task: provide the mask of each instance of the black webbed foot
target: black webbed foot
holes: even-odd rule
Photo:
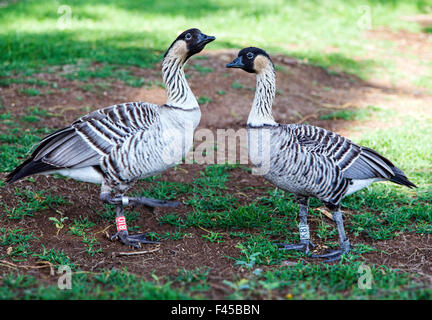
[[[283,250],[296,250],[301,251],[307,254],[311,253],[310,252],[310,246],[314,247],[315,245],[309,240],[303,240],[299,242],[301,243],[293,244],[277,243],[275,244],[281,248],[278,249]]]
[[[156,244],[160,243],[156,241],[151,241],[146,239],[146,234],[139,234],[129,235],[127,231],[122,230],[114,234],[110,239],[111,241],[118,240],[125,245],[134,247],[135,248],[140,248],[142,244]]]
[[[334,250],[330,250],[329,252],[322,254],[315,255],[311,255],[312,258],[325,258],[327,259],[323,262],[331,262],[336,261],[341,259],[342,255],[343,255],[349,252],[350,248],[350,243],[348,239],[347,239],[340,245],[340,249]]]

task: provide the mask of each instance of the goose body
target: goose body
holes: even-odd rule
[[[263,166],[263,162],[269,161],[268,172],[264,173],[265,178],[280,188],[297,195],[307,197],[315,197],[327,203],[337,204],[346,196],[368,186],[373,182],[387,180],[409,186],[413,186],[407,179],[400,169],[394,166],[390,161],[371,149],[359,146],[348,139],[325,129],[309,125],[296,124],[280,125],[261,127],[248,127],[249,154],[252,164],[259,167]],[[269,153],[253,152],[253,149],[261,145],[264,149],[265,143],[258,141],[267,135],[269,136]],[[261,154],[269,154],[268,158],[261,156]]]
[[[173,166],[183,158],[192,146],[194,130],[200,122],[201,113],[198,103],[187,82],[183,68],[188,58],[202,50],[206,44],[214,40],[214,37],[204,35],[197,29],[189,29],[179,35],[166,52],[162,64],[162,73],[167,92],[167,102],[163,105],[157,105],[145,102],[132,102],[110,106],[90,113],[78,119],[69,126],[59,130],[44,138],[38,145],[30,157],[8,175],[5,181],[12,183],[24,177],[37,173],[46,174],[56,173],[82,181],[101,184],[101,199],[105,202],[117,205],[117,215],[122,218],[123,206],[130,204],[145,205],[149,207],[164,206],[175,206],[179,203],[143,198],[130,198],[122,195],[132,187],[137,180],[158,174]],[[127,230],[114,235],[125,244],[137,246],[148,241],[143,237],[129,237]]]
[[[31,164],[33,171],[36,165],[43,167],[52,166],[53,170],[41,172],[45,174],[57,173],[81,181],[101,184],[105,182],[127,190],[129,184],[137,180],[158,174],[173,166],[184,157],[193,144],[193,133],[199,122],[201,114],[199,108],[189,109],[174,108],[167,105],[160,106],[143,102],[131,102],[126,104],[115,105],[96,111],[77,120],[69,127],[60,130],[42,140],[35,152]],[[19,168],[20,174],[14,176],[15,181],[28,172]]]
[[[235,60],[226,67],[240,68],[248,72],[257,74],[257,85],[254,99],[247,123],[249,157],[252,163],[265,178],[278,187],[288,192],[293,193],[300,207],[299,215],[300,219],[299,230],[301,240],[299,244],[282,244],[286,250],[301,250],[309,254],[310,236],[307,220],[308,202],[310,197],[314,197],[322,201],[327,207],[333,211],[333,217],[338,229],[341,248],[327,254],[313,256],[326,258],[330,261],[336,260],[349,250],[350,244],[345,234],[340,207],[340,203],[344,197],[368,186],[373,182],[386,180],[410,187],[416,187],[413,183],[409,181],[403,172],[390,161],[372,149],[357,145],[348,139],[328,130],[314,126],[302,124],[280,124],[275,121],[272,115],[272,106],[275,95],[275,73],[273,64],[267,53],[260,48],[249,47],[241,50]]]

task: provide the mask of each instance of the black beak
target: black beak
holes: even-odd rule
[[[203,45],[203,46],[215,40],[216,38],[213,36],[209,36],[202,33],[201,32],[198,36],[198,40],[197,45]]]
[[[228,68],[243,68],[245,66],[242,61],[242,56],[239,56],[230,63],[225,66]]]

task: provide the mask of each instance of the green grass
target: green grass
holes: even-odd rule
[[[17,126],[16,127],[8,131],[8,133],[0,133],[0,172],[8,172],[12,170],[21,163],[21,162],[33,147],[40,141],[43,136],[48,134],[54,130],[43,128],[24,130],[21,127]]]
[[[72,276],[73,285],[71,290],[61,290],[56,285],[39,284],[36,278],[29,275],[11,272],[4,277],[0,289],[0,299],[16,299],[20,298],[31,299],[42,299],[46,300],[57,299],[104,299],[108,300],[117,299],[189,299],[188,295],[184,293],[183,290],[173,288],[171,282],[162,283],[146,281],[125,270],[114,270],[98,273],[82,273],[78,272]]]
[[[203,104],[209,103],[213,102],[213,99],[207,96],[200,96],[197,100],[200,105]]]
[[[28,233],[21,229],[12,229],[0,228],[0,245],[8,248],[12,248],[11,253],[4,255],[0,255],[0,259],[4,259],[9,256],[13,261],[19,261],[31,255],[32,251],[30,250],[30,246],[29,241],[37,239],[32,233]]]
[[[237,248],[240,254],[231,261],[238,268],[246,271],[241,278],[235,273],[222,281],[227,289],[227,298],[239,299],[284,297],[290,299],[430,299],[432,294],[415,274],[404,272],[381,265],[367,264],[371,271],[373,282],[372,289],[360,289],[358,285],[360,267],[364,261],[359,257],[365,253],[374,251],[373,245],[375,241],[391,239],[403,234],[427,234],[432,232],[432,190],[430,169],[432,162],[427,150],[431,150],[431,121],[427,119],[417,120],[408,118],[405,125],[388,129],[369,132],[363,136],[359,143],[373,148],[392,159],[396,159],[397,163],[420,188],[414,191],[387,183],[377,183],[344,199],[343,210],[348,213],[345,218],[347,231],[350,238],[364,236],[372,241],[372,246],[354,242],[352,251],[341,262],[331,265],[296,262],[302,253],[279,251],[275,245],[274,241],[291,242],[298,241],[297,222],[298,208],[291,195],[268,186],[266,195],[252,199],[248,204],[240,205],[236,195],[228,193],[226,185],[231,178],[231,170],[242,170],[238,165],[215,165],[206,167],[199,177],[189,184],[164,181],[157,177],[146,179],[150,187],[136,191],[136,194],[163,199],[186,197],[185,203],[190,205],[191,210],[186,216],[178,216],[174,213],[159,216],[159,223],[173,225],[175,230],[161,234],[152,234],[153,239],[179,241],[192,234],[194,228],[204,229],[201,240],[218,246],[231,239],[238,239]],[[0,245],[14,248],[8,256],[15,262],[31,257],[57,265],[68,264],[74,271],[74,285],[72,291],[61,291],[54,285],[39,284],[31,276],[18,273],[3,276],[0,296],[8,298],[89,298],[105,299],[125,297],[146,298],[199,298],[212,289],[207,280],[209,269],[195,270],[179,270],[176,278],[155,277],[153,281],[144,281],[126,271],[103,271],[90,274],[81,273],[79,266],[63,252],[43,247],[35,252],[30,250],[30,244],[36,241],[35,236],[20,229],[1,229],[0,231]],[[101,250],[93,235],[95,223],[84,217],[66,222],[69,233],[80,238],[88,255],[92,256]],[[337,234],[332,223],[322,218],[315,208],[322,205],[314,199],[311,203],[310,215],[317,221],[311,228],[313,236],[323,239],[329,247],[337,245]],[[56,202],[45,195],[26,192],[21,194],[24,206],[20,218],[26,217],[26,208],[39,209],[46,207],[44,200],[57,204],[65,204],[60,199]],[[111,205],[98,216],[103,221],[113,221],[115,213]],[[138,215],[132,211],[127,218],[133,224]],[[128,293],[120,288],[134,281]],[[291,261],[289,267],[279,266],[285,261]],[[272,267],[263,272],[262,266]]]
[[[336,71],[347,71],[366,76],[380,62],[366,59],[352,59],[365,53],[361,22],[363,13],[360,7],[365,5],[370,7],[372,27],[386,26],[395,29],[403,28],[421,32],[421,26],[401,20],[400,16],[429,12],[430,0],[379,1],[364,1],[360,4],[356,1],[291,1],[277,0],[270,2],[262,0],[253,2],[236,0],[198,1],[178,1],[174,7],[169,0],[155,2],[150,0],[135,2],[127,0],[117,1],[93,1],[91,5],[82,0],[68,1],[72,15],[71,23],[66,29],[59,25],[66,17],[58,13],[59,4],[55,1],[29,1],[13,3],[2,9],[3,14],[0,20],[0,58],[3,62],[0,74],[7,75],[12,71],[18,71],[30,75],[43,66],[73,64],[79,61],[100,62],[110,65],[133,65],[148,67],[160,60],[162,54],[176,36],[177,31],[193,27],[200,27],[203,31],[216,36],[218,40],[211,44],[210,48],[239,48],[249,45],[261,46],[272,52],[285,52],[325,67],[331,67]],[[337,52],[322,54],[326,47],[336,48]],[[212,72],[195,66],[199,72]],[[291,49],[288,44],[295,44],[297,49]]]
[[[232,88],[235,89],[240,89],[244,88],[244,85],[238,82],[239,81],[234,81],[232,84]]]
[[[57,267],[62,266],[68,266],[72,269],[70,270],[75,270],[77,267],[70,259],[64,251],[60,251],[53,249],[49,249],[49,250],[44,246],[42,244],[42,252],[40,253],[35,253],[32,255],[36,257],[40,260],[49,262],[53,265]]]
[[[1,121],[6,120],[10,120],[12,117],[10,111],[9,112],[4,114],[0,114],[0,119]]]
[[[213,68],[209,67],[201,66],[202,65],[195,63],[197,64],[193,64],[193,68],[201,74],[203,75],[213,72]]]
[[[374,106],[366,106],[368,107],[351,110],[345,109],[331,112],[331,113],[320,116],[319,119],[324,120],[334,120],[338,119],[343,120],[352,121],[354,120],[361,121],[369,119],[372,115],[376,115],[376,113],[383,112],[381,108]]]
[[[432,292],[414,281],[410,275],[393,270],[384,266],[370,266],[370,273],[373,280],[371,289],[361,289],[358,285],[358,280],[361,273],[362,262],[358,261],[349,263],[329,265],[325,264],[306,264],[299,262],[286,267],[277,268],[263,272],[260,268],[256,268],[251,272],[249,277],[231,281],[225,281],[234,291],[230,297],[237,299],[253,298],[259,296],[263,296],[268,299],[272,299],[275,291],[283,292],[286,299],[345,299],[353,296],[360,299],[430,299]]]
[[[421,282],[413,275],[377,265],[371,265],[374,282],[372,290],[360,290],[357,285],[360,253],[375,251],[373,247],[362,244],[355,244],[352,252],[336,265],[312,265],[297,263],[294,267],[275,269],[267,271],[263,280],[261,272],[259,277],[252,272],[258,270],[260,265],[276,266],[287,260],[297,259],[303,254],[280,251],[274,245],[275,240],[290,242],[298,241],[297,224],[297,216],[298,208],[290,195],[276,189],[269,189],[268,196],[258,198],[247,205],[238,205],[233,197],[223,192],[225,184],[230,175],[231,166],[210,166],[198,181],[174,187],[177,196],[191,192],[195,195],[186,202],[192,205],[193,210],[183,217],[170,214],[159,219],[160,223],[170,224],[186,232],[194,227],[204,228],[207,232],[202,237],[205,241],[220,243],[229,238],[238,237],[240,241],[237,246],[241,253],[240,257],[233,259],[237,266],[251,270],[251,277],[247,279],[226,280],[226,285],[232,288],[231,298],[250,298],[256,295],[271,297],[272,292],[285,292],[294,298],[315,298],[397,299],[430,298],[432,293],[429,289],[423,288]],[[420,120],[408,119],[404,126],[369,132],[359,142],[373,148],[395,161],[420,188],[412,190],[388,183],[377,183],[344,199],[343,204],[343,211],[352,210],[355,214],[346,214],[346,228],[350,237],[358,237],[362,235],[374,241],[392,239],[403,234],[430,234],[432,230],[432,195],[431,174],[432,160],[428,152],[432,147],[430,139],[431,122],[426,119]],[[314,235],[324,240],[329,247],[337,246],[337,233],[333,224],[324,220],[313,209],[321,204],[314,199],[311,203],[311,216],[319,219],[313,230]],[[150,193],[163,198],[161,192],[157,182]],[[212,178],[220,181],[215,186]],[[413,131],[413,127],[420,129]]]
[[[51,83],[35,78],[3,78],[1,79],[0,80],[0,86],[9,86],[9,85],[14,83],[19,84],[28,84],[33,85],[45,87],[43,86],[49,86],[50,84]]]
[[[430,115],[426,115],[420,119],[405,117],[403,125],[376,131],[370,131],[364,134],[358,143],[374,149],[390,159],[394,159],[394,163],[408,174],[412,174],[422,176],[427,179],[416,181],[414,176],[414,181],[423,184],[430,185],[430,180],[428,181],[430,174],[430,168],[432,159],[429,151],[432,150],[432,140],[428,138],[432,135],[432,119]]]
[[[24,94],[28,96],[36,96],[44,94],[38,89],[30,88],[22,88],[24,89],[19,89],[19,92]]]
[[[3,216],[9,219],[18,220],[33,216],[33,213],[43,210],[51,208],[58,205],[62,205],[69,204],[68,200],[61,196],[53,196],[48,192],[44,191],[40,191],[34,192],[30,190],[22,190],[16,192],[15,195],[20,199],[18,205],[11,207],[4,205],[4,212]]]
[[[78,236],[82,238],[82,242],[86,245],[86,249],[85,249],[89,256],[92,256],[102,251],[100,244],[96,239],[94,235],[89,232],[89,228],[90,229],[97,224],[89,221],[87,217],[84,218],[80,217],[80,219],[76,219],[73,221],[73,225],[69,226],[69,234]]]
[[[83,92],[76,99],[84,101],[85,94],[109,92],[115,79],[133,87],[164,85],[134,74],[129,67],[153,68],[179,31],[195,26],[218,39],[207,46],[208,50],[260,46],[272,54],[281,53],[293,56],[303,62],[324,67],[330,75],[347,72],[363,78],[389,73],[396,80],[404,75],[390,58],[383,55],[370,56],[366,42],[391,51],[395,43],[365,38],[365,30],[357,25],[361,18],[360,6],[367,5],[371,10],[372,28],[406,29],[413,32],[431,32],[399,17],[413,14],[430,13],[432,4],[429,0],[373,1],[283,1],[220,0],[208,1],[162,1],[98,0],[91,2],[81,0],[69,1],[72,17],[70,28],[58,28],[60,2],[28,0],[10,3],[0,11],[0,86],[8,90],[15,85],[19,94],[31,98],[48,98],[50,93],[71,90],[39,78],[37,72],[58,73],[67,81],[73,81]],[[182,241],[199,233],[197,238],[208,246],[223,246],[234,241],[238,255],[229,258],[236,271],[224,277],[225,297],[233,299],[257,298],[318,299],[432,299],[432,292],[415,273],[403,272],[380,264],[368,264],[373,278],[372,288],[364,291],[358,287],[359,271],[367,252],[375,252],[375,241],[394,239],[401,235],[432,233],[432,158],[432,121],[429,116],[419,115],[418,119],[404,118],[402,125],[380,130],[369,130],[356,142],[379,151],[400,167],[419,188],[412,190],[388,183],[377,183],[343,200],[347,234],[354,239],[352,252],[335,264],[309,264],[299,261],[303,254],[278,250],[274,242],[298,242],[297,207],[293,197],[268,184],[259,188],[260,196],[245,199],[226,187],[233,179],[232,171],[246,169],[237,165],[208,165],[192,183],[169,182],[157,177],[146,179],[146,188],[134,189],[134,195],[170,200],[181,198],[189,212],[179,215],[174,211],[156,217],[168,231],[149,234],[150,238],[157,240]],[[1,259],[27,265],[33,260],[46,261],[55,266],[68,265],[74,271],[72,290],[60,290],[54,282],[42,281],[21,269],[4,272],[0,275],[0,299],[186,299],[207,297],[213,285],[209,278],[213,270],[206,266],[191,270],[179,268],[176,275],[162,277],[152,273],[152,280],[145,280],[125,269],[97,269],[91,272],[80,268],[79,259],[71,258],[66,251],[42,245],[38,234],[20,227],[20,223],[32,219],[36,212],[49,211],[68,204],[67,197],[53,196],[48,191],[15,189],[14,206],[4,199],[0,200],[0,217],[9,224],[0,228]],[[39,140],[55,128],[38,127],[46,118],[54,116],[41,105],[27,106],[26,113],[15,117],[12,107],[0,100],[0,172],[9,172],[24,159]],[[101,225],[112,224],[115,216],[114,206],[106,206],[93,216],[63,220],[60,232],[72,237],[83,247],[83,258],[97,257],[102,248],[94,235]],[[331,247],[337,245],[337,233],[333,224],[318,212],[319,201],[311,200],[312,235]],[[375,117],[385,117],[387,113],[374,105],[362,109],[342,110],[323,115],[320,119],[365,121]],[[412,84],[431,89],[430,64],[424,63],[424,73],[410,76]],[[187,67],[201,77],[213,72],[213,68],[200,65],[201,61],[210,57],[198,56]],[[138,230],[139,211],[126,212],[131,233]],[[230,80],[232,88],[254,90],[237,81]],[[46,215],[47,223],[57,225],[61,217]],[[210,97],[200,96],[200,104],[212,102]],[[288,72],[284,66],[276,65],[277,71]],[[226,95],[225,91],[213,88],[218,95]],[[259,191],[255,186],[247,190]],[[227,72],[220,77],[231,77]],[[81,111],[89,112],[85,105]]]

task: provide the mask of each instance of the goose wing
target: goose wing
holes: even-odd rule
[[[110,153],[112,147],[122,143],[125,138],[139,131],[148,130],[157,117],[157,113],[154,105],[134,102],[111,106],[91,113],[82,117],[73,123],[70,128],[65,129],[59,134],[53,137],[48,138],[49,142],[36,154],[35,160],[42,159],[43,162],[59,167],[78,168],[86,166],[99,164],[100,158]]]
[[[307,149],[308,151],[317,153],[321,157],[326,157],[332,160],[338,166],[342,173],[344,178],[351,179],[359,179],[380,178],[392,180],[396,173],[395,169],[399,170],[389,160],[370,148],[359,146],[348,139],[341,136],[333,132],[317,127],[306,125],[298,125],[294,131],[298,142],[300,146]]]
[[[12,182],[29,175],[36,173],[64,168],[80,168],[99,164],[102,157],[110,153],[113,146],[121,144],[128,137],[140,131],[149,130],[153,123],[159,120],[159,113],[156,105],[140,102],[132,102],[108,107],[93,112],[78,119],[70,126],[59,130],[46,137],[41,141],[28,159],[7,176],[7,181]]]

